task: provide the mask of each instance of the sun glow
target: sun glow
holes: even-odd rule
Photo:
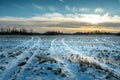
[[[87,15],[83,15],[83,16],[82,20],[86,22],[88,22],[94,24],[95,24],[107,21],[108,20],[108,16],[109,14],[108,13],[102,16],[100,15],[91,14]]]
[[[96,24],[104,21],[99,18],[94,17],[92,18],[86,19],[86,21],[91,22],[89,23]]]

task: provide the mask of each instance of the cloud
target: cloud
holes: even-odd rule
[[[78,10],[83,11],[89,11],[91,9],[87,8],[81,8]]]
[[[32,6],[38,9],[43,10],[43,7],[36,4],[32,3]]]
[[[64,0],[59,0],[60,2],[64,2]]]
[[[58,17],[63,17],[63,15],[59,13],[55,13],[57,12],[54,13],[50,14],[52,13],[48,13],[43,15],[44,17],[48,17],[49,18],[50,17],[51,18],[55,17],[53,18]]]
[[[65,5],[66,10],[76,12],[81,12],[79,11],[86,12],[87,12],[91,9],[87,8],[84,8],[72,7],[66,5],[66,7]]]
[[[50,6],[49,7],[48,6],[49,10],[54,12],[56,9],[54,7]]]
[[[32,6],[36,8],[37,9],[41,10],[45,9],[45,8],[39,5],[32,3]],[[56,9],[52,6],[49,6],[48,9],[49,10],[53,12],[55,12]]]
[[[109,22],[113,23],[120,22],[120,16],[116,15],[112,16],[109,15],[109,13],[103,14],[105,15],[93,14],[78,14],[80,13],[72,14],[64,14],[64,15],[60,13],[54,12],[52,13],[47,13],[42,15],[30,17],[28,18],[20,17],[22,18],[16,17],[2,17],[1,16],[0,21],[37,21],[35,20],[40,21],[73,21],[82,22],[97,23]]]
[[[94,12],[97,13],[103,13],[104,11],[104,9],[100,8],[96,8]]]
[[[27,18],[11,17],[6,17],[0,18],[0,28],[2,25],[2,27],[6,26],[5,27],[9,26],[7,27],[15,27],[20,28],[33,29],[35,31],[45,32],[50,30],[52,31],[56,31],[71,32],[84,31],[82,32],[89,31],[99,30],[106,31],[115,32],[119,32],[120,30],[120,16],[114,15],[116,16],[110,16],[109,13],[103,14],[105,15],[87,14],[64,14],[64,15],[60,13],[55,12],[53,13],[47,13],[39,16],[35,16]],[[97,23],[99,24],[91,24],[95,21],[99,22]]]

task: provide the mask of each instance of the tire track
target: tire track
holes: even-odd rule
[[[112,49],[109,47],[112,47],[114,49],[119,49],[120,47],[120,46],[118,46],[114,44],[110,43],[107,41],[103,39],[95,39],[98,41],[102,43],[103,44],[109,45],[108,46],[108,48]]]
[[[115,68],[110,67],[107,65],[103,63],[101,63],[97,60],[96,60],[92,57],[86,56],[77,51],[74,50],[69,47],[64,41],[64,39],[62,39],[63,46],[64,44],[66,46],[66,50],[67,49],[71,52],[75,54],[78,54],[79,55],[79,59],[83,61],[83,62],[87,61],[88,62],[96,65],[101,66],[101,68],[105,69],[103,70],[107,70],[112,73],[113,73],[113,75],[119,78],[120,78],[120,72],[117,71],[120,71],[120,68],[113,69]]]
[[[120,46],[119,46],[116,44],[112,42],[105,39],[102,39],[102,41],[107,42],[107,44],[114,46],[117,46],[115,47],[120,48]]]
[[[32,43],[33,39],[34,38],[31,39],[26,42],[22,43],[23,44],[16,46],[13,50],[12,48],[10,52],[6,52],[4,53],[3,51],[3,54],[7,55],[7,56],[1,59],[0,58],[0,63],[12,56],[17,55],[19,55],[21,53],[21,51],[24,52],[25,50],[25,48],[29,48],[30,46],[27,44],[32,44],[33,42]],[[20,48],[19,50],[17,49]],[[1,55],[2,55],[2,54],[1,53]],[[18,54],[18,53],[19,53],[19,54]]]
[[[57,38],[53,40],[52,40],[50,48],[50,51],[51,55],[50,56],[55,59],[58,63],[58,65],[57,63],[58,67],[64,67],[64,73],[69,73],[69,77],[75,78],[75,73],[74,75],[71,69],[70,69],[68,64],[66,64],[66,63],[62,57],[60,57],[63,53],[64,54],[63,52],[60,56],[60,53],[58,53],[58,49],[57,51],[54,46],[55,46],[55,41],[58,41],[58,38]],[[61,64],[64,64],[64,66],[59,65]]]
[[[22,68],[19,72],[18,74],[20,74],[16,77],[17,79],[18,80],[25,80],[25,78],[23,74],[24,74],[25,68],[29,67],[29,66],[33,59],[36,55],[41,54],[37,52],[40,52],[39,48],[40,49],[42,45],[39,45],[41,44],[41,40],[40,38],[36,44],[38,44],[37,46],[37,50],[33,51],[34,54],[33,54]]]
[[[17,60],[14,60],[7,65],[6,68],[7,68],[0,77],[1,77],[2,80],[6,80],[12,78],[10,77],[14,76],[15,71],[17,71],[19,63],[24,62],[26,57],[29,57],[33,55],[31,52],[28,52],[31,50],[35,48],[36,48],[37,43],[34,43],[33,46],[32,46],[24,51],[24,52],[17,56]]]

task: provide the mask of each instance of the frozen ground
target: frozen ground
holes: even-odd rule
[[[105,35],[101,36],[101,35],[91,36],[93,35],[85,36],[76,35],[72,36],[64,35],[65,36],[60,35],[58,36],[0,36],[0,80],[120,80],[120,37],[110,35],[105,36]]]

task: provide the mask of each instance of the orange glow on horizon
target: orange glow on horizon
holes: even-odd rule
[[[35,29],[35,31],[40,32],[53,31],[58,31],[66,33],[70,33],[81,32],[93,32],[97,31],[104,32],[114,32],[112,33],[117,32],[119,32],[120,30],[120,28],[116,29],[117,28],[108,27],[110,28],[106,27],[100,27],[88,26],[90,27],[86,27],[74,28],[69,28],[55,27],[44,27],[37,29]]]

